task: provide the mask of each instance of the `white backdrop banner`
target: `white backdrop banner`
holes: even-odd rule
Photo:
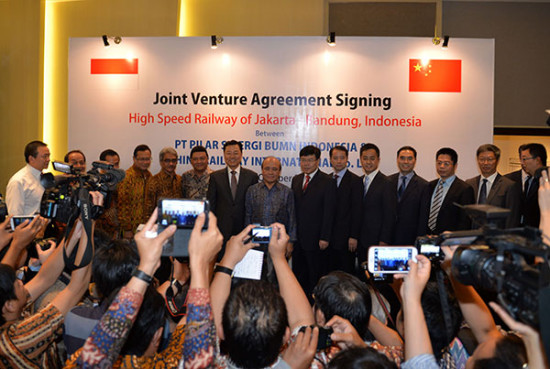
[[[124,38],[121,44],[104,47],[101,38],[79,38],[70,40],[69,61],[69,149],[82,149],[91,163],[104,149],[111,148],[120,153],[122,169],[131,166],[134,146],[144,143],[151,147],[154,159],[151,170],[154,174],[159,171],[158,152],[165,146],[175,147],[179,155],[178,174],[190,169],[189,152],[196,144],[208,148],[211,169],[224,167],[222,144],[231,139],[242,141],[244,148],[243,166],[260,172],[262,159],[270,154],[280,158],[283,164],[282,181],[287,184],[299,171],[299,149],[312,143],[322,149],[321,170],[330,171],[328,152],[334,145],[343,145],[349,149],[349,168],[358,174],[362,174],[359,158],[360,145],[369,142],[377,144],[381,151],[381,170],[387,174],[396,172],[396,150],[403,145],[411,145],[418,150],[417,172],[428,180],[435,178],[435,151],[444,146],[455,148],[459,154],[459,176],[466,178],[477,174],[475,151],[480,144],[493,142],[493,118],[494,41],[485,39],[451,39],[449,49],[434,46],[429,38],[389,38],[339,37],[331,48],[323,37],[227,37],[217,49],[210,49],[209,38]]]

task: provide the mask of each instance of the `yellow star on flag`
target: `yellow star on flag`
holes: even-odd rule
[[[423,67],[419,64],[417,64],[413,66],[415,69],[414,71],[416,72],[420,72],[422,68]]]

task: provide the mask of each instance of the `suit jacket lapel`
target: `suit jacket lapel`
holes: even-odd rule
[[[417,175],[415,174],[414,174],[404,191],[401,197],[400,202],[404,201],[409,195],[410,193],[414,191],[417,185],[418,181]],[[400,185],[399,182],[399,175],[398,178],[398,186]],[[399,187],[397,187],[396,191],[398,191]]]
[[[490,202],[498,191],[502,183],[501,175],[499,174],[498,173],[492,185],[489,193],[486,200],[486,203],[490,203]]]
[[[222,180],[225,188],[226,194],[228,197],[228,198],[232,199],[232,196],[231,189],[229,180],[230,170],[227,166],[223,173],[224,175]],[[242,174],[242,168],[241,170],[241,176]],[[238,181],[238,185],[240,182],[241,181]],[[237,190],[238,192],[238,187]],[[234,203],[234,198],[233,201]]]

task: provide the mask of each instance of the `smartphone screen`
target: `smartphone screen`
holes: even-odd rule
[[[439,255],[440,251],[440,246],[429,244],[424,244],[420,245],[420,252],[421,254],[429,256],[434,255]]]
[[[369,272],[374,273],[406,273],[409,271],[408,260],[415,258],[417,251],[415,247],[378,247],[374,246],[369,249]]]
[[[193,229],[197,216],[201,213],[207,211],[206,201],[199,200],[177,199],[164,199],[160,201],[160,208],[159,223],[163,226],[168,226],[174,224],[180,229]]]
[[[269,244],[269,243],[271,236],[271,227],[256,227],[251,230],[252,242],[258,243],[261,244]]]
[[[36,216],[13,216],[10,221],[11,226],[12,230],[15,230],[15,228],[24,222],[24,221],[28,219],[30,224],[30,222],[32,222],[35,217]]]

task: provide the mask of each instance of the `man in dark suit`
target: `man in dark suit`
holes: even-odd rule
[[[334,215],[336,186],[331,177],[319,170],[319,164],[321,152],[316,146],[306,146],[300,150],[300,165],[302,173],[293,177],[291,187],[294,193],[297,225],[297,239],[292,255],[292,264],[295,275],[302,286],[307,296],[311,299],[311,293],[318,280],[326,270],[323,269],[327,264],[326,250],[329,244],[331,237]]]
[[[428,233],[435,234],[439,234],[444,231],[466,230],[471,228],[471,223],[465,211],[453,204],[467,205],[475,203],[475,197],[473,188],[455,175],[458,159],[458,155],[454,149],[450,148],[441,148],[436,154],[436,170],[440,178],[429,182],[431,200],[428,221]]]
[[[210,203],[210,209],[218,217],[218,226],[224,238],[224,245],[231,236],[240,233],[244,227],[245,205],[245,197],[248,187],[258,182],[258,176],[255,172],[241,167],[242,153],[242,143],[234,140],[226,141],[223,147],[224,159],[228,167],[211,173],[207,196]],[[223,255],[224,247],[220,253],[220,257]]]
[[[386,176],[378,169],[380,161],[380,150],[375,144],[367,143],[360,148],[360,161],[365,174],[362,178],[363,186],[362,217],[357,255],[360,264],[367,260],[368,248],[373,245],[389,245],[392,240],[395,218],[395,204],[392,200],[392,190]]]
[[[427,221],[430,203],[428,182],[414,172],[416,162],[417,154],[416,150],[410,146],[404,146],[397,151],[397,165],[399,172],[388,177],[392,191],[391,192],[396,207],[395,230],[392,245],[414,245],[416,238],[425,234],[427,226]]]
[[[361,180],[358,176],[347,169],[348,161],[348,149],[343,146],[336,146],[330,149],[330,161],[334,171],[333,176],[336,187],[336,209],[332,234],[328,249],[329,253],[329,271],[340,270],[352,274],[354,273],[355,261],[355,254],[357,247],[361,223],[362,203],[362,184]]]
[[[519,226],[520,208],[520,199],[521,193],[519,185],[508,178],[501,176],[497,171],[497,167],[500,157],[500,150],[497,146],[490,144],[484,144],[477,149],[476,156],[481,175],[468,179],[466,182],[473,187],[475,196],[476,203],[496,206],[509,209],[511,212],[503,225],[507,228],[510,228]]]
[[[506,177],[516,182],[521,188],[522,193],[521,195],[520,226],[529,226],[538,228],[540,224],[540,210],[538,202],[538,196],[539,178],[535,178],[535,172],[540,168],[546,166],[547,154],[545,147],[537,143],[532,143],[521,145],[518,150],[522,169],[508,174],[507,173]]]

